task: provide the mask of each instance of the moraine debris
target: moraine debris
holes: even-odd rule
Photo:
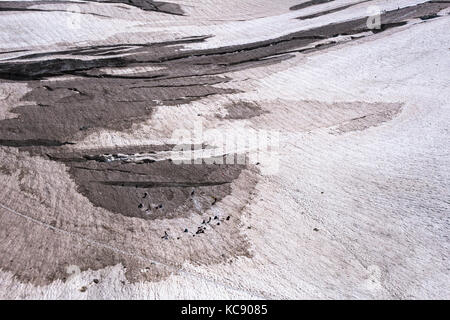
[[[196,234],[206,233],[205,232],[205,228],[200,226],[196,232]]]

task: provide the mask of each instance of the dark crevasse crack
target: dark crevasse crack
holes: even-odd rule
[[[308,7],[331,2],[335,0],[310,0],[294,6],[290,7],[290,10],[300,10]]]
[[[313,14],[297,17],[297,19],[304,20],[310,19],[333,13],[341,11],[349,8],[363,3],[369,2],[372,0],[364,0],[366,1],[361,1],[359,2],[346,5],[320,12]]]
[[[371,30],[375,33],[377,33],[385,31],[389,29],[406,25],[408,23],[405,21],[401,22],[389,23],[385,23],[381,24],[379,29],[377,29]]]
[[[174,187],[179,188],[198,187],[213,186],[217,186],[227,184],[232,182],[230,181],[222,181],[212,182],[208,181],[200,182],[179,182],[173,181],[169,182],[143,181],[94,181],[97,183],[112,186],[130,187],[141,188],[158,188],[160,187],[165,188]]]
[[[53,147],[73,144],[75,143],[69,142],[64,142],[55,140],[37,139],[14,140],[2,139],[0,139],[0,145],[4,146],[13,147],[19,147],[40,146],[53,146]]]
[[[439,17],[437,14],[432,14],[428,15],[425,15],[420,17],[421,20],[428,20],[433,19]]]
[[[0,54],[5,54],[16,53],[23,52],[27,52],[30,50],[20,49],[18,50],[2,51],[0,51]]]
[[[167,2],[148,0],[85,0],[90,2],[111,3],[118,3],[136,7],[146,11],[154,11],[162,13],[170,14],[175,15],[184,15],[184,12],[179,4]]]
[[[114,168],[101,168],[99,169],[95,168],[91,168],[84,166],[82,166],[72,165],[72,168],[77,169],[92,171],[96,171],[105,172],[109,171],[114,172],[128,173],[129,174],[138,175],[147,176],[147,175],[143,173],[139,173],[133,172],[129,170],[125,170]]]

